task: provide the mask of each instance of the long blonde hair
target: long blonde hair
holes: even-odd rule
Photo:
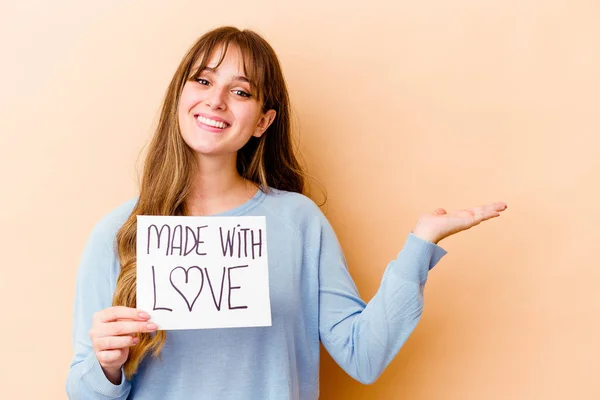
[[[178,104],[183,87],[187,81],[196,77],[205,67],[214,49],[223,48],[220,63],[230,44],[236,45],[243,55],[245,72],[253,84],[264,111],[272,109],[276,110],[276,118],[266,132],[259,138],[253,137],[237,154],[237,169],[241,176],[259,185],[264,192],[272,188],[301,193],[305,192],[305,175],[295,155],[292,142],[289,98],[286,85],[277,56],[271,46],[258,34],[250,30],[241,30],[231,27],[222,27],[206,33],[197,40],[182,59],[167,89],[158,124],[145,159],[138,200],[129,217],[117,234],[117,249],[121,266],[112,304],[136,308],[136,215],[187,215],[185,200],[190,193],[197,166],[193,152],[182,139],[178,122]],[[124,366],[125,375],[129,380],[136,372],[141,362],[149,352],[158,357],[167,336],[164,330],[154,334],[144,333],[138,334],[139,344],[130,348],[129,356]]]

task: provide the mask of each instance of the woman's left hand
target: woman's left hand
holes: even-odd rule
[[[502,211],[506,210],[507,206],[505,202],[495,202],[478,207],[448,212],[442,208],[438,208],[432,213],[421,216],[412,232],[416,236],[420,238],[437,244],[441,240],[458,232],[466,230],[481,223],[482,222],[499,216]]]

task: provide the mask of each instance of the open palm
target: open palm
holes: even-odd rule
[[[499,216],[502,211],[506,210],[507,206],[505,202],[496,202],[469,209],[462,209],[449,212],[442,208],[437,209],[431,213],[421,216],[413,232],[413,234],[426,240],[436,243],[444,238],[461,231],[466,230],[481,223],[482,222]]]

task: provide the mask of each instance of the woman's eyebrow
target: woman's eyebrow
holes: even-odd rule
[[[232,80],[245,82],[251,84],[251,82],[246,76],[242,75],[232,76]],[[219,74],[217,70],[217,69],[210,67],[205,67],[204,71],[200,71],[202,72],[206,71],[211,73],[215,75],[217,75]]]

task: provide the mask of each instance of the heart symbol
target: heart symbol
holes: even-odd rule
[[[171,284],[176,291],[182,296],[186,303],[190,312],[191,312],[193,307],[201,292],[204,284],[204,276],[201,268],[197,266],[193,266],[186,269],[180,266],[173,269],[170,274],[170,280]],[[189,287],[196,287],[193,285],[187,285],[189,282],[189,272],[194,269],[199,271],[200,275],[201,281],[199,289],[190,305],[190,303],[187,296],[181,291],[173,281],[173,273],[181,268],[185,275],[185,285],[183,289],[190,294]],[[190,293],[194,294],[195,290]]]

